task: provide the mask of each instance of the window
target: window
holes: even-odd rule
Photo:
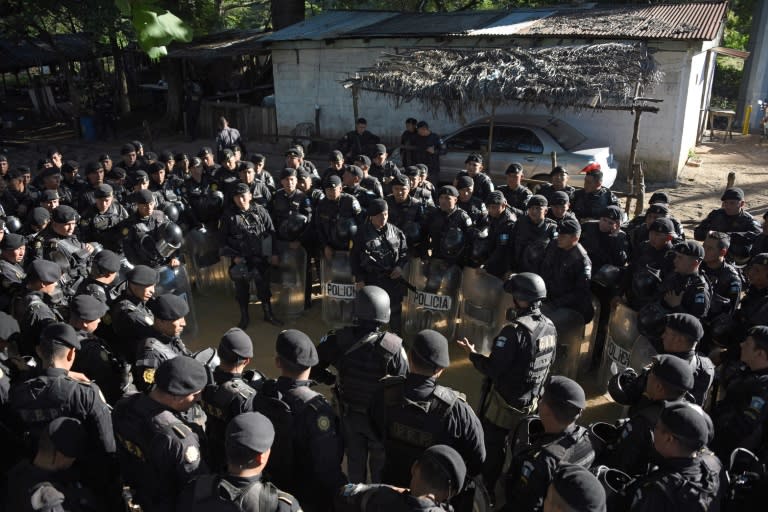
[[[494,133],[493,151],[504,153],[530,153],[539,154],[543,153],[543,145],[539,138],[530,130],[525,128],[504,126],[494,126]]]
[[[450,151],[481,151],[483,147],[487,147],[488,141],[488,126],[476,126],[465,129],[453,136],[445,142],[446,148]]]

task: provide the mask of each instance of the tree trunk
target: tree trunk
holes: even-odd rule
[[[183,87],[183,76],[182,61],[179,59],[167,59],[168,67],[165,74],[165,78],[168,85],[166,119],[169,127],[173,130],[183,130],[182,123],[183,100],[184,96]]]
[[[116,89],[115,94],[120,114],[124,115],[130,113],[131,107],[124,61],[122,52],[118,44],[115,30],[110,32],[110,41],[112,49],[115,69]]]
[[[271,15],[273,30],[276,31],[304,20],[304,14],[305,5],[304,0],[271,0]]]

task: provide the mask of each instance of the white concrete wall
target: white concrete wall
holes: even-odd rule
[[[274,46],[273,59],[278,127],[281,134],[286,134],[299,122],[313,122],[315,105],[319,106],[322,137],[336,138],[352,128],[354,120],[352,94],[339,83],[357,70],[370,66],[385,52],[394,52],[390,41],[379,40],[370,42],[357,41],[315,42],[290,43],[297,48],[286,48],[286,42]],[[705,54],[689,48],[685,43],[657,43],[656,59],[665,76],[664,82],[651,91],[645,91],[646,96],[664,100],[658,114],[644,113],[641,119],[638,154],[649,180],[673,181],[684,164],[687,152],[695,140]],[[390,145],[397,144],[406,117],[428,120],[435,133],[446,134],[462,125],[462,120],[450,120],[443,113],[433,114],[421,103],[406,103],[396,107],[393,100],[383,95],[362,91],[359,100],[359,114],[368,119],[369,130],[379,135]],[[557,110],[554,114],[577,127],[598,145],[611,145],[619,164],[621,180],[627,170],[634,116],[628,112]],[[500,109],[498,113],[526,110],[535,113],[547,112],[541,107],[523,107],[513,104]],[[478,112],[466,115],[466,122],[487,114]],[[428,44],[422,41],[401,41],[402,46]],[[466,40],[454,40],[451,46],[466,45]]]

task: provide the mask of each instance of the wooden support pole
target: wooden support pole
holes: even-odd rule
[[[557,168],[557,153],[554,151],[552,151],[550,157],[551,155],[551,166],[553,170],[556,166]]]
[[[354,115],[354,119],[353,126],[355,126],[356,122],[359,117],[359,89],[357,85],[353,85],[352,88],[353,111]]]
[[[491,167],[491,158],[492,152],[494,131],[495,119],[495,112],[496,108],[495,105],[492,108],[491,116],[489,126],[489,130],[488,145],[485,157],[484,168],[490,171]]]
[[[634,196],[636,200],[634,216],[637,216],[642,214],[644,206],[644,197],[645,189],[644,174],[640,162],[633,165],[634,185]]]
[[[727,182],[726,189],[733,188],[735,184],[736,173],[734,171],[730,171],[727,176]]]

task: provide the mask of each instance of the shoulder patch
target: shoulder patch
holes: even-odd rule
[[[496,347],[501,348],[505,347],[505,346],[507,342],[507,338],[503,336],[498,336],[495,341],[495,345]]]
[[[189,463],[193,463],[197,462],[200,458],[200,454],[199,449],[195,446],[190,446],[185,449],[184,455],[184,459]]]
[[[130,230],[128,227],[124,227],[126,228],[123,228],[122,233],[123,236],[127,236],[129,234]]]
[[[331,422],[329,417],[325,415],[322,415],[318,417],[317,422],[318,429],[323,432],[324,432],[328,431],[331,425]]]
[[[759,396],[752,396],[751,399],[750,404],[750,408],[753,409],[758,412],[761,412],[765,406],[765,401],[766,400]]]
[[[143,371],[142,377],[145,383],[152,384],[154,383],[155,373],[155,368],[148,368]]]

